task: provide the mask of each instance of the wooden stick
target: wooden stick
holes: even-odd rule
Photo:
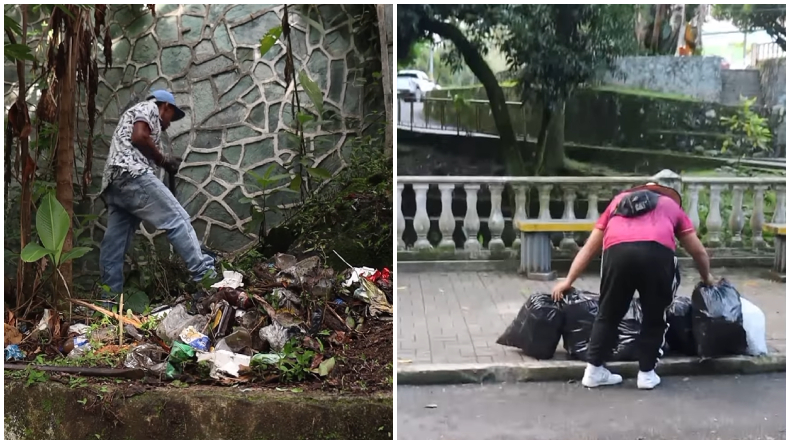
[[[124,320],[124,313],[123,309],[124,305],[124,294],[122,293],[120,294],[119,319],[119,346],[123,346],[124,328],[123,330]]]
[[[94,310],[103,314],[109,317],[115,318],[117,321],[121,316],[103,308],[98,306],[81,300],[73,299],[72,301],[77,304],[81,305]],[[126,322],[138,328],[141,328],[142,324],[140,320],[133,316],[125,320]]]

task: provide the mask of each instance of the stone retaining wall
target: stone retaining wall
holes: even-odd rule
[[[158,388],[147,391],[129,384],[94,383],[82,388],[70,388],[64,383],[37,383],[25,388],[24,381],[12,380],[7,375],[4,387],[4,438],[12,440],[23,439],[99,440],[118,439],[156,440],[187,439],[248,439],[252,440],[273,439],[393,439],[393,405],[391,395],[347,396],[301,393],[297,394],[276,392],[272,389],[241,392],[239,388],[221,387]]]

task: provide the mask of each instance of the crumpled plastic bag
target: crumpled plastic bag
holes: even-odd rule
[[[184,304],[180,304],[169,310],[167,314],[156,329],[156,335],[169,344],[179,339],[180,334],[188,327],[192,326],[198,331],[203,331],[209,321],[208,316],[198,315],[189,315]]]
[[[743,326],[743,319],[741,298],[739,292],[727,281],[723,279],[717,284],[709,287],[701,283],[697,285],[692,294],[693,333],[697,347],[697,355],[703,358],[708,358],[732,355],[745,354],[747,350],[747,344],[746,333]]]
[[[261,339],[268,342],[272,351],[280,352],[288,341],[295,337],[296,337],[303,333],[301,329],[297,326],[286,327],[275,321],[259,330],[259,335]]]
[[[68,353],[67,357],[72,359],[80,357],[85,353],[92,350],[89,340],[86,335],[81,335],[73,338],[73,349]]]
[[[679,353],[690,356],[696,356],[697,350],[692,327],[692,303],[690,298],[685,296],[676,296],[666,311],[666,316],[668,327],[665,338],[670,351]]]
[[[167,359],[165,372],[165,376],[171,379],[175,379],[179,377],[183,371],[185,363],[194,358],[196,353],[194,349],[190,346],[174,340],[170,354]]]
[[[277,276],[279,280],[287,285],[294,285],[292,284],[304,285],[306,281],[307,276],[317,271],[317,270],[320,265],[319,257],[314,256],[303,260],[288,268],[281,271]]]
[[[124,367],[142,369],[155,375],[160,376],[164,373],[166,366],[167,352],[156,344],[143,344],[132,349],[126,356],[124,363]]]
[[[618,339],[616,347],[613,353],[613,361],[638,361],[639,357],[638,338],[640,333],[643,316],[640,301],[635,297],[631,302],[629,309],[624,317],[618,325]]]
[[[743,321],[743,327],[746,333],[747,349],[747,354],[754,356],[767,355],[768,351],[766,340],[766,320],[765,315],[759,307],[744,298],[741,297]]]
[[[564,348],[570,357],[574,359],[586,361],[586,357],[593,324],[599,309],[597,295],[592,293],[577,291],[575,290],[564,296],[563,302],[563,312],[565,319],[562,335]]]
[[[235,377],[239,377],[242,367],[249,369],[251,360],[250,356],[240,354],[236,354],[229,351],[221,350],[215,350],[214,352],[208,353],[199,352],[197,356],[197,362],[209,361],[211,364],[210,376],[215,379],[221,379],[221,374],[224,374]]]
[[[241,273],[234,271],[223,271],[223,280],[212,285],[211,288],[228,288],[235,289],[243,287],[243,276]]]
[[[496,342],[501,345],[519,348],[528,356],[538,359],[551,359],[554,355],[562,335],[564,320],[561,303],[553,300],[551,294],[543,293],[535,293],[530,295],[513,321]]]
[[[377,317],[385,315],[391,316],[393,313],[393,307],[387,300],[386,296],[383,291],[378,288],[375,284],[365,279],[361,279],[361,288],[364,288],[364,296],[358,296],[363,300],[368,303],[367,312],[368,316],[373,317]],[[355,291],[355,297],[358,294]]]

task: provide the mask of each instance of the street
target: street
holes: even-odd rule
[[[786,395],[786,375],[777,374],[682,377],[665,377],[658,388],[650,392],[637,390],[634,379],[627,379],[623,386],[591,390],[577,383],[562,382],[449,386],[398,386],[397,439],[785,439]]]

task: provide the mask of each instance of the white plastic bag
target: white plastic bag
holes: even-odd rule
[[[741,298],[743,322],[743,327],[746,333],[747,347],[747,354],[755,356],[768,354],[766,339],[766,319],[764,314],[759,307],[742,297]]]

